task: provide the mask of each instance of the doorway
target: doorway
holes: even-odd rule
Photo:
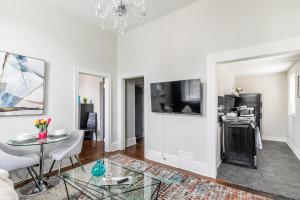
[[[106,152],[110,152],[110,128],[110,113],[111,107],[110,103],[111,87],[111,76],[108,74],[97,72],[93,72],[82,70],[77,70],[75,74],[75,96],[76,100],[75,109],[75,129],[83,132],[85,141],[84,142],[84,147],[88,146],[90,150],[94,148],[94,149],[102,153]]]
[[[139,77],[137,78],[133,78],[125,79],[125,91],[124,96],[125,96],[124,100],[125,110],[125,144],[126,150],[133,150],[139,154],[144,156],[144,140],[145,130],[144,125],[145,127],[144,118],[144,77]]]
[[[104,143],[104,118],[105,114],[104,107],[104,99],[105,94],[104,87],[104,78],[99,76],[84,74],[79,72],[79,89],[78,100],[80,105],[79,107],[79,111],[78,115],[79,125],[78,129],[84,131],[84,140],[92,140],[102,142]]]
[[[218,169],[217,178],[230,182],[237,185],[275,195],[280,197],[296,199],[300,194],[299,180],[300,178],[300,158],[298,155],[298,150],[294,148],[298,143],[291,140],[295,132],[299,132],[299,127],[295,126],[297,99],[295,95],[297,94],[296,87],[298,83],[294,78],[299,75],[300,65],[300,51],[295,51],[276,55],[272,55],[258,58],[251,58],[218,64],[216,67],[216,73],[217,77],[216,82],[217,88],[218,110],[217,157]]]
[[[143,140],[144,136],[144,86],[142,85],[135,85],[135,134],[136,140]],[[139,143],[138,141],[137,143]]]

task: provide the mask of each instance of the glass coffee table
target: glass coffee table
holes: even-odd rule
[[[115,178],[124,177],[130,177],[130,181],[126,182],[123,184],[109,185],[105,182],[103,180],[104,177],[96,177],[92,175],[91,171],[96,162],[90,163],[84,166],[84,171],[80,168],[76,168],[69,171],[63,173],[58,176],[63,181],[68,199],[90,199],[94,200],[103,199],[122,200],[120,199],[140,200],[144,199],[147,200],[158,199],[160,191],[161,185],[162,185],[161,181],[149,174],[144,172],[127,168],[116,162],[104,158],[104,163],[106,167],[106,178],[111,177]]]

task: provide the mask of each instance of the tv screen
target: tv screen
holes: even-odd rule
[[[201,83],[200,79],[192,79],[190,80],[186,80],[167,82],[151,83],[151,102],[152,112],[167,113],[188,114],[201,115]]]

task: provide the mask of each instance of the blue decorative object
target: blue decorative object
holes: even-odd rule
[[[106,166],[105,168],[104,162],[103,160],[99,160],[95,162],[97,163],[93,166],[92,171],[92,175],[96,177],[99,177],[104,175],[106,171]]]
[[[81,96],[78,95],[77,102],[80,106],[81,100]]]

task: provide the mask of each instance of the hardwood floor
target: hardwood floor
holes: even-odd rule
[[[80,161],[84,164],[100,159],[105,157],[109,157],[111,155],[117,154],[121,154],[135,158],[135,159],[144,160],[144,143],[143,139],[139,139],[141,140],[137,140],[137,144],[126,148],[125,150],[121,151],[117,151],[110,153],[105,153],[104,150],[104,142],[88,141],[88,140],[83,142],[82,152],[79,156]]]
[[[273,199],[278,199],[278,197],[274,195],[255,190],[236,185],[225,181],[220,179],[215,179],[203,176],[190,172],[180,169],[159,163],[149,160],[145,159],[144,154],[144,140],[138,140],[136,145],[131,146],[126,148],[125,150],[112,152],[113,153],[104,153],[104,143],[96,141],[84,141],[81,154],[79,156],[81,163],[84,164],[92,162],[102,158],[108,157],[112,155],[119,154],[125,155],[136,159],[146,161],[153,164],[176,170],[184,174],[191,175],[200,178],[205,179],[209,181],[225,185],[234,188],[252,193]],[[24,182],[15,186],[17,189],[30,181],[30,180]],[[50,176],[56,175],[58,170],[51,172],[51,174],[46,174]],[[62,172],[73,168],[69,166],[62,169]],[[79,166],[78,162],[74,166]],[[284,199],[283,197],[279,199]]]

